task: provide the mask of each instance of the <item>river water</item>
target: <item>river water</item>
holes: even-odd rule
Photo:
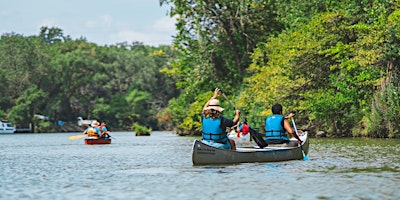
[[[191,149],[194,138],[177,136],[170,132],[152,132],[151,136],[136,137],[132,132],[115,132],[111,134],[114,138],[111,145],[84,145],[82,139],[71,141],[67,137],[81,133],[33,134],[0,135],[0,199],[122,199],[289,199],[400,199],[400,140],[366,139],[310,139],[309,161],[300,160],[274,163],[253,163],[219,166],[192,166]]]

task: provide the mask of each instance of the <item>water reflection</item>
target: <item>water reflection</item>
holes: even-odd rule
[[[248,163],[233,165],[211,166],[193,166],[191,162],[191,149],[194,138],[177,136],[169,132],[155,132],[149,137],[137,137],[131,132],[112,133],[115,138],[111,145],[95,146],[83,145],[83,141],[69,141],[67,138],[75,133],[9,135],[0,137],[0,178],[0,199],[208,199],[275,199],[279,198],[287,199],[400,199],[398,188],[400,181],[400,140],[350,139],[311,139],[308,162],[303,160],[272,163]],[[291,188],[283,192],[276,187]]]

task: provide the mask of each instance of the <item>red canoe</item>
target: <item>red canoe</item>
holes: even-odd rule
[[[89,137],[84,139],[84,144],[89,145],[105,144],[109,144],[111,143],[111,139],[109,138],[97,138]]]

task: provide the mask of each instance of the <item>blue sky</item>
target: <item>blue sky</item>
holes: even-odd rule
[[[69,35],[74,39],[85,37],[87,41],[96,43],[100,45],[110,45],[122,42],[129,42],[138,41],[148,45],[156,46],[165,44],[168,45],[172,43],[172,37],[175,33],[174,20],[170,18],[167,12],[169,8],[164,6],[160,8],[159,0],[0,0],[0,32],[1,34],[14,32],[25,36],[38,35],[42,26],[57,27],[63,30],[64,35]]]

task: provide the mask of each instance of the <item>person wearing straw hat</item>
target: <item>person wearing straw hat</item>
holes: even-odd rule
[[[100,131],[99,127],[100,123],[98,121],[94,121],[90,124],[92,125],[86,129],[83,133],[83,134],[87,134],[89,138],[90,137],[94,137],[98,138],[100,135]]]
[[[227,149],[231,149],[235,150],[236,149],[234,141],[229,139],[225,131],[227,127],[231,127],[235,125],[238,121],[240,116],[240,111],[235,109],[235,116],[233,120],[227,119],[221,114],[224,110],[220,105],[220,103],[218,99],[220,90],[219,88],[216,88],[213,97],[208,101],[207,101],[203,108],[202,115],[202,142],[211,146],[218,148]]]

